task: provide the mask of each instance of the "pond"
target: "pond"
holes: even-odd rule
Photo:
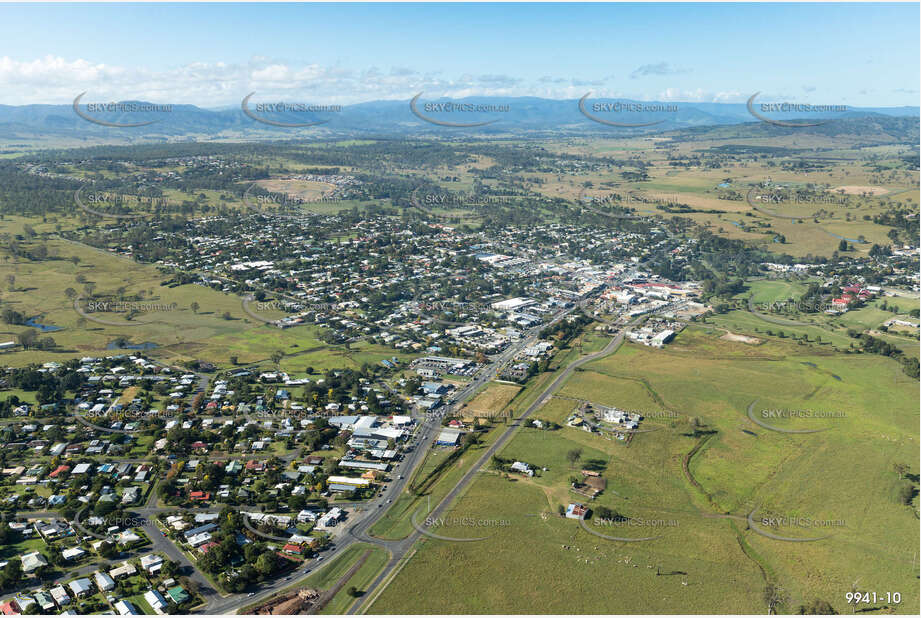
[[[62,327],[51,325],[40,324],[36,321],[42,317],[40,316],[34,316],[28,319],[25,323],[26,326],[28,326],[39,329],[42,332],[52,332],[62,330]]]

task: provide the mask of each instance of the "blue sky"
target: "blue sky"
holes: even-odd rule
[[[88,100],[137,99],[215,107],[237,104],[246,93],[316,102],[347,103],[378,99],[408,99],[421,90],[429,97],[483,95],[577,98],[591,90],[594,97],[615,96],[647,100],[742,102],[758,90],[762,99],[852,105],[919,105],[919,4],[811,4],[206,4],[0,5],[0,104],[69,103],[80,92],[89,91]]]

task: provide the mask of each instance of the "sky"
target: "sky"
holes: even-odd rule
[[[919,4],[724,4],[383,4],[0,4],[0,104],[67,103],[86,90],[84,102],[130,100],[192,104],[212,109],[236,105],[250,92],[258,92],[254,99],[344,104],[384,99],[405,100],[423,91],[426,98],[481,96],[532,96],[555,99],[618,97],[653,101],[744,102],[757,91],[761,100],[856,106],[919,105]]]

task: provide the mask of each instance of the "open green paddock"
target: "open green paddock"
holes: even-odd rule
[[[415,555],[369,610],[376,613],[421,612],[435,604],[444,612],[625,613],[765,613],[763,592],[768,581],[783,587],[790,600],[780,611],[793,614],[799,604],[819,598],[846,612],[845,594],[857,580],[861,589],[900,590],[903,601],[895,613],[918,612],[916,503],[905,507],[896,499],[901,482],[892,465],[905,462],[917,473],[917,382],[904,375],[896,362],[880,356],[829,354],[826,346],[800,345],[770,337],[757,346],[717,339],[723,333],[693,329],[662,350],[630,345],[572,375],[576,385],[588,372],[608,405],[617,405],[624,380],[644,380],[679,417],[653,432],[636,435],[629,447],[570,427],[552,432],[523,428],[500,454],[550,468],[534,479],[511,474],[511,481],[493,472],[479,476],[446,516],[508,519],[512,525],[499,528],[485,541],[464,543],[425,539]],[[635,520],[676,522],[657,531],[662,538],[641,543],[624,543],[593,536],[556,514],[559,503],[582,498],[569,491],[570,466],[564,454],[581,447],[584,459],[607,458],[608,487],[593,504],[613,508]],[[836,523],[832,527],[772,526],[759,521],[770,514]],[[789,537],[832,536],[815,542],[785,542],[762,536],[749,529],[745,517],[753,511],[759,528]],[[773,409],[841,413],[831,418],[765,418],[760,411]],[[745,410],[754,401],[756,417],[780,429],[827,429],[819,433],[792,434],[769,430],[749,420]],[[696,418],[704,431],[714,431],[684,469],[684,460],[700,440],[692,435],[691,418]],[[599,530],[619,536],[644,535],[644,527],[629,527]],[[550,402],[561,416],[569,404]],[[462,565],[463,578],[447,565]]]

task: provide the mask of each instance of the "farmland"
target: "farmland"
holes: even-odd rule
[[[500,454],[548,469],[532,478],[486,474],[476,481],[446,517],[495,517],[514,522],[490,536],[488,557],[477,543],[454,543],[427,538],[415,557],[374,604],[373,611],[385,612],[422,602],[435,591],[447,612],[512,611],[505,589],[528,589],[514,600],[521,611],[564,611],[563,594],[569,611],[592,613],[601,607],[572,594],[591,580],[592,590],[612,590],[604,602],[608,612],[677,612],[705,597],[712,606],[711,587],[724,585],[717,612],[762,612],[761,591],[766,580],[780,584],[790,597],[788,608],[817,596],[843,608],[840,594],[858,575],[870,585],[898,585],[911,591],[917,568],[912,548],[917,542],[915,508],[899,504],[894,463],[910,461],[918,446],[914,415],[916,383],[902,375],[894,362],[876,357],[830,354],[813,345],[805,349],[774,338],[759,346],[724,341],[697,328],[687,330],[665,351],[630,345],[574,374],[564,389],[610,405],[654,412],[664,407],[681,415],[658,431],[636,435],[628,448],[577,429],[565,428],[554,433],[524,428]],[[662,538],[642,543],[617,543],[593,536],[557,514],[558,506],[574,499],[566,480],[574,473],[564,454],[579,448],[583,461],[602,461],[609,487],[591,505],[608,507],[639,521],[660,521]],[[752,510],[834,523],[829,539],[803,543],[782,542],[756,534],[744,520]],[[746,410],[753,401],[758,409],[808,409],[842,413],[829,418],[770,420],[779,429],[827,428],[824,432],[795,435],[768,430],[747,419]],[[435,564],[466,564],[464,593]],[[781,535],[807,537],[815,529],[788,527],[774,531]],[[895,532],[916,541],[899,548],[886,542]],[[609,534],[637,537],[649,529],[625,527]],[[697,444],[703,444],[684,472],[681,461]],[[919,601],[915,595],[895,611],[911,613]],[[856,484],[867,489],[858,497],[848,490]],[[548,405],[565,412],[568,406],[554,400]],[[542,577],[548,570],[556,574],[551,581]],[[541,586],[525,586],[531,580],[544,582]],[[692,421],[701,438],[691,436]]]

